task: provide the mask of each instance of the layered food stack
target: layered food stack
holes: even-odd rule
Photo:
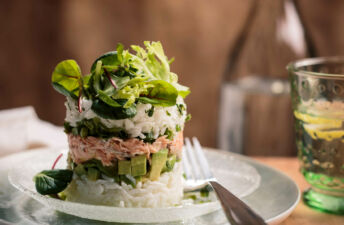
[[[190,93],[188,88],[179,84],[177,75],[171,72],[169,66],[172,61],[166,57],[160,42],[144,42],[145,47],[131,46],[133,53],[126,51],[120,43],[115,51],[106,53],[97,59],[92,65],[90,74],[83,76],[77,63],[73,60],[65,60],[57,65],[52,76],[52,83],[55,89],[67,97],[66,106],[65,132],[67,133],[69,143],[68,170],[74,171],[72,177],[66,188],[58,195],[70,201],[94,204],[127,207],[153,207],[172,206],[180,203],[183,196],[183,181],[181,164],[184,122],[191,118],[186,111],[186,106],[183,99]]]

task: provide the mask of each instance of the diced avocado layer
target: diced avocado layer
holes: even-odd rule
[[[160,177],[161,173],[167,172],[171,172],[178,161],[176,155],[169,155],[167,149],[163,149],[158,152],[151,154],[151,160],[149,161],[146,155],[140,155],[133,157],[129,160],[120,160],[113,162],[111,166],[104,166],[101,161],[94,159],[88,161],[81,164],[76,164],[70,161],[70,168],[74,170],[75,174],[79,176],[85,175],[88,179],[94,181],[103,178],[103,176],[109,177],[114,179],[114,182],[119,183],[123,182],[136,188],[136,183],[141,181],[150,180],[156,180]]]

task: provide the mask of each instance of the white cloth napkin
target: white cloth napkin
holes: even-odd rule
[[[62,127],[59,127],[45,121],[40,120],[37,115],[33,107],[29,106],[25,107],[17,108],[5,110],[0,110],[0,156],[13,153],[24,150],[37,147],[43,147],[62,148],[67,147],[67,138],[64,132]]]

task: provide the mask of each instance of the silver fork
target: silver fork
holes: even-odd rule
[[[231,225],[266,225],[263,219],[258,215],[249,207],[242,201],[217,182],[215,177],[213,176],[206,158],[199,142],[197,138],[193,137],[193,146],[191,143],[189,138],[185,138],[185,148],[182,163],[183,161],[184,172],[186,176],[186,186],[185,190],[195,189],[199,187],[203,186],[208,183],[212,186],[221,204],[227,218]]]

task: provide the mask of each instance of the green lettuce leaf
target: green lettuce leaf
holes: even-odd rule
[[[170,82],[172,81],[170,73],[170,68],[169,64],[168,59],[164,53],[162,46],[160,42],[153,42],[145,41],[144,44],[146,46],[148,53],[148,57],[146,63],[149,68],[151,71],[155,76],[159,76],[160,79],[165,81]]]
[[[115,107],[121,107],[122,105],[117,102],[109,96],[104,92],[102,90],[98,90],[99,98],[105,103],[110,106]]]
[[[176,89],[178,90],[178,94],[183,98],[184,98],[191,93],[191,92],[188,87],[181,85],[177,83],[175,83],[173,84]]]
[[[162,80],[166,81],[170,83],[178,90],[178,94],[184,98],[190,93],[189,88],[185,86],[178,84],[178,76],[174,73],[170,71],[170,63],[175,59],[168,60],[165,54],[162,46],[160,42],[151,42],[145,41],[144,43],[146,50],[136,45],[132,45],[131,47],[136,53],[136,57],[133,58],[132,64],[140,71],[146,76],[147,76],[152,80]]]
[[[176,104],[176,100],[178,96],[178,92],[176,88],[174,86],[167,82],[162,80],[154,80],[152,81],[147,82],[147,83],[152,86],[148,89],[148,93],[146,96],[142,96],[138,98],[139,101],[143,103],[148,103],[157,106],[164,106],[164,107],[168,106],[172,106]]]
[[[148,89],[152,87],[153,87],[153,85],[149,83],[145,82],[145,78],[141,78],[137,78],[131,79],[124,88],[120,89],[114,96],[115,99],[126,99],[128,100],[123,107],[126,108],[130,107],[140,95],[147,95],[148,93]]]
[[[135,67],[151,79],[164,80],[169,82],[171,81],[170,74],[170,69],[168,60],[164,53],[162,46],[160,42],[151,42],[145,41],[144,44],[147,50],[144,49],[136,45],[132,45],[131,47],[136,53],[136,57],[134,57],[132,62]]]

